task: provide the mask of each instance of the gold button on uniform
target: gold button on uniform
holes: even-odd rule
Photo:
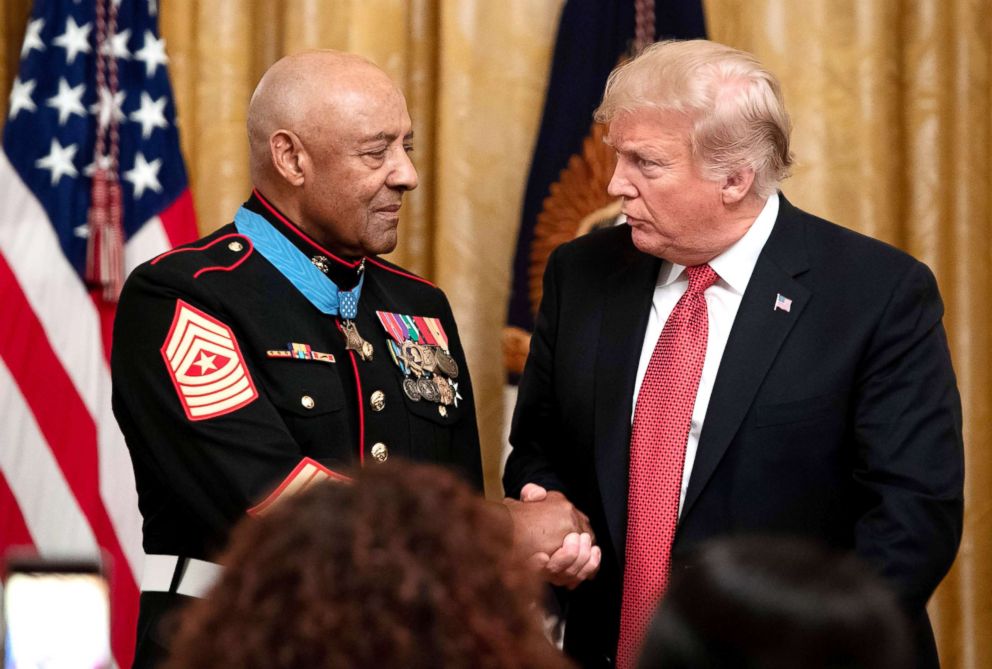
[[[385,393],[380,390],[376,390],[371,394],[370,401],[371,406],[374,411],[379,412],[383,410],[385,406]]]
[[[228,245],[229,250],[235,252],[239,252],[243,250],[243,243],[236,241],[231,241]]]
[[[447,410],[445,406],[443,405],[439,405],[438,407],[438,411],[441,417],[447,417]]]
[[[374,459],[379,462],[385,462],[388,457],[388,450],[385,444],[381,442],[376,442],[371,449],[371,454]]]
[[[313,409],[315,405],[315,401],[311,396],[307,395],[303,395],[301,398],[301,405],[306,409]]]

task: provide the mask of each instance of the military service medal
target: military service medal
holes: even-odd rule
[[[437,365],[441,372],[453,379],[458,377],[459,371],[457,363],[450,354],[448,347],[448,338],[438,318],[424,318],[426,329],[437,344],[436,354],[437,356]]]
[[[439,411],[443,417],[447,413],[443,406],[457,405],[458,396],[456,388],[451,379],[444,376],[457,377],[459,367],[447,350],[448,340],[439,319],[378,311],[377,316],[392,340],[387,340],[387,346],[394,362],[404,375],[402,386],[405,395],[413,401],[424,400],[440,404]]]
[[[373,356],[373,348],[371,344],[361,337],[353,320],[357,317],[357,307],[364,276],[364,258],[358,270],[361,276],[358,284],[352,289],[348,291],[338,290],[339,313],[342,319],[342,330],[345,340],[345,348],[358,354],[363,361],[370,361]]]

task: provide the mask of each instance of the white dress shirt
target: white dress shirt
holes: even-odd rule
[[[776,192],[768,198],[762,210],[744,236],[708,264],[718,274],[718,280],[704,292],[708,313],[708,338],[704,363],[694,406],[686,449],[679,503],[679,513],[681,514],[703,424],[717,373],[728,338],[745,290],[755,267],[759,255],[773,228],[779,209],[779,197]],[[665,261],[660,268],[646,330],[644,336],[634,391],[634,408],[651,357],[663,327],[677,303],[688,287],[688,278],[683,271],[684,266]]]

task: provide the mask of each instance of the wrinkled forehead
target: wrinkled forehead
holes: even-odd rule
[[[320,137],[338,143],[355,144],[375,137],[402,138],[411,133],[412,125],[403,94],[391,81],[379,72],[381,76],[364,79],[349,78],[344,80],[331,78],[320,82],[304,104],[305,109],[298,131],[307,139]]]
[[[412,123],[403,94],[391,83],[387,86],[368,86],[357,89],[340,90],[333,94],[327,106],[327,117],[324,122],[332,128],[339,128],[344,138],[357,139],[386,134],[395,137],[403,137],[412,131]]]

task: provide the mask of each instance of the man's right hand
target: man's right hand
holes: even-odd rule
[[[505,500],[514,522],[515,549],[548,581],[554,585],[572,588],[597,573],[601,559],[601,549],[595,545],[595,538],[587,517],[573,506],[562,493],[555,491],[549,492],[539,485],[528,483],[521,491],[521,502]],[[563,526],[549,530],[548,526],[534,528],[521,525],[530,521],[538,505],[546,505],[550,502],[549,512],[559,514],[559,520],[568,524],[568,515],[573,523],[573,528],[556,540],[557,533]]]
[[[544,492],[543,488],[533,486],[540,489],[543,494],[540,499],[534,499],[534,495],[529,496],[530,501],[519,501],[508,498],[503,502],[509,512],[513,522],[514,548],[521,556],[528,557],[538,553],[552,553],[562,545],[566,536],[573,533],[593,533],[588,518],[571,504],[563,494],[557,491]],[[529,499],[522,492],[522,499]]]

